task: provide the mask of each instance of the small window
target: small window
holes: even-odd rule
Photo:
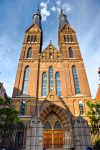
[[[27,54],[27,58],[32,58],[32,48],[29,48]]]
[[[38,36],[34,35],[34,40],[35,44],[37,41],[37,37]]]
[[[30,36],[28,36],[27,39],[27,43],[30,43]]]
[[[79,101],[79,105],[80,115],[84,114],[84,109],[83,102],[81,101]]]
[[[54,129],[59,129],[57,130],[62,129],[62,127],[59,121],[56,121],[55,126],[54,124]]]
[[[31,37],[31,42],[33,42],[33,34]]]
[[[48,121],[46,121],[44,125],[44,129],[48,129],[46,130],[51,129],[52,129],[51,126],[50,122]]]
[[[25,115],[26,105],[26,101],[24,99],[21,103],[20,114],[21,115]]]
[[[73,38],[71,34],[70,37],[70,41],[73,42]]]
[[[51,52],[50,55],[50,59],[53,59],[53,56]]]
[[[64,42],[66,43],[67,42],[67,38],[65,34],[64,36]]]
[[[69,51],[69,56],[70,58],[74,58],[73,50],[70,46]]]

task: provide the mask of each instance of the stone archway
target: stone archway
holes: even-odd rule
[[[64,132],[63,130],[63,126],[60,119],[57,115],[57,114],[52,111],[52,113],[51,111],[45,119],[44,126],[43,124],[44,129],[43,134],[44,140],[43,144],[44,142],[44,146],[47,150],[47,148],[53,148],[51,149],[58,148],[56,149],[63,148],[63,139],[64,135],[63,137]]]
[[[73,142],[72,127],[70,121],[70,117],[71,117],[67,112],[67,110],[60,107],[56,105],[52,104],[48,106],[41,111],[40,116],[41,119],[44,127],[44,136],[43,134],[44,142],[44,147],[45,145],[47,149],[48,147],[48,150],[52,150],[53,147],[53,150],[61,150],[65,148],[67,149],[65,150],[69,150],[72,146],[73,148]],[[58,123],[59,121],[59,127],[57,129],[54,127],[57,121]],[[48,122],[48,126],[46,127],[45,128],[45,123]],[[48,142],[49,140],[49,144],[46,143],[48,143]],[[50,145],[48,146],[46,145]]]

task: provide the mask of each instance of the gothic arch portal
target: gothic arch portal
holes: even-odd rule
[[[71,120],[71,116],[69,115],[70,113],[68,114],[67,110],[60,107],[56,105],[52,104],[48,106],[41,111],[40,116],[41,120],[43,124],[43,132],[44,146],[47,148],[58,148],[56,149],[65,148],[72,148],[73,146],[73,135],[72,126],[70,120]]]

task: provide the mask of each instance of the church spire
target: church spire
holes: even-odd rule
[[[33,24],[35,24],[41,29],[42,29],[41,22],[41,18],[42,20],[41,14],[39,8],[39,6],[36,12],[33,16],[32,18],[33,22]]]
[[[59,18],[59,22],[60,20],[59,25],[59,30],[61,30],[61,29],[65,24],[69,24],[68,19],[67,21],[67,17],[64,13],[63,9],[61,9],[61,10]]]

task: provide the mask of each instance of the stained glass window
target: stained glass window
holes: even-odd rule
[[[54,129],[62,129],[62,127],[59,121],[56,121],[55,126],[54,124]]]
[[[44,72],[42,75],[42,96],[47,96],[47,74]]]
[[[72,68],[73,77],[74,79],[75,91],[76,94],[80,94],[81,93],[80,90],[78,77],[76,67],[74,65]]]
[[[23,83],[23,87],[22,94],[23,94],[27,95],[28,93],[28,83],[29,79],[30,69],[28,65],[25,70],[24,79]]]
[[[63,95],[61,93],[61,88],[60,75],[58,71],[56,74],[56,92],[58,96],[59,96]]]
[[[50,67],[49,70],[49,89],[50,91],[53,90],[54,86],[54,82],[53,71],[53,67]]]
[[[52,129],[49,121],[46,121],[44,125],[44,129]]]

